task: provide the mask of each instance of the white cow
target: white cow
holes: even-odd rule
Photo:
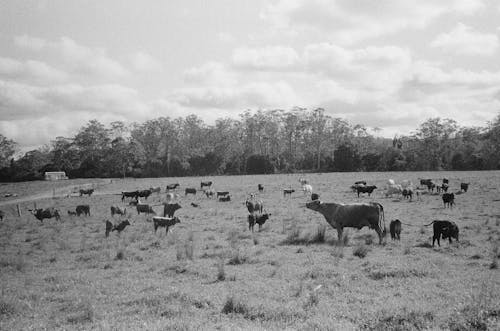
[[[304,184],[303,186],[302,184],[302,189],[305,195],[306,194],[312,194],[313,190],[312,186],[309,184]]]

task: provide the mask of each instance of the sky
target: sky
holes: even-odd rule
[[[329,116],[347,119],[352,124],[364,124],[379,136],[390,137],[410,133],[429,117],[453,118],[460,126],[484,126],[500,113],[500,0],[251,0],[175,0],[161,1],[107,0],[57,0],[49,1],[1,0],[0,5],[0,133],[17,142],[21,150],[29,150],[49,143],[58,136],[73,137],[89,120],[96,119],[106,124],[114,121],[141,122],[162,116],[174,118],[195,113],[209,125],[222,116],[237,118],[244,110],[291,109],[295,106],[310,109],[322,107]]]

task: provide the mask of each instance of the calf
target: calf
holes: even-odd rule
[[[123,211],[120,207],[116,206],[111,206],[110,209],[112,218],[115,214],[121,215],[125,215],[126,214],[126,210],[124,207]]]
[[[159,226],[160,227],[164,227],[166,228],[166,232],[168,235],[169,228],[170,226],[174,226],[175,224],[180,223],[180,222],[179,218],[175,217],[171,218],[155,216],[154,218],[153,216],[153,223],[155,232],[155,234]]]
[[[291,196],[295,191],[294,189],[285,189],[284,188],[283,193],[284,196],[289,195]]]
[[[227,191],[217,191],[216,193],[216,197],[218,198],[222,196],[223,197],[227,196],[228,194],[229,196],[229,192]]]
[[[219,197],[219,200],[217,201],[224,202],[229,202],[231,200],[230,195],[226,195],[228,196]]]
[[[306,194],[312,194],[313,189],[311,185],[309,184],[304,184],[302,187],[302,189],[305,195]]]
[[[79,190],[80,196],[84,195],[88,195],[89,197],[93,194],[94,190],[95,189],[81,189]]]
[[[76,208],[76,212],[77,216],[81,216],[83,213],[86,216],[90,216],[90,206],[88,205],[78,205]]]
[[[256,222],[259,226],[259,231],[260,231],[262,226],[269,218],[270,215],[272,215],[267,213],[259,216],[255,215],[248,215],[249,231],[250,229],[253,233],[254,231],[254,226]]]
[[[461,191],[467,192],[468,188],[470,183],[461,183],[460,185]]]
[[[261,184],[258,184],[258,190],[259,192],[263,192],[264,188],[265,187]]]
[[[434,220],[434,221],[424,226],[428,226],[433,225],[433,241],[432,246],[434,246],[436,239],[440,247],[440,241],[441,235],[444,240],[448,237],[450,245],[452,241],[451,238],[455,238],[459,242],[459,228],[454,222],[442,220]]]
[[[167,203],[169,204],[164,204],[163,218],[164,217],[170,217],[170,218],[174,216],[175,211],[182,208],[179,203],[173,203],[175,204]]]
[[[29,209],[29,210],[35,217],[36,218],[42,222],[44,218],[49,219],[53,217],[57,220],[59,221],[61,220],[59,212],[57,209],[51,207],[49,208],[43,209],[41,208],[33,210]]]
[[[117,225],[113,225],[109,220],[106,220],[106,225],[105,236],[108,237],[110,232],[113,231],[117,231],[119,235],[123,230],[124,230],[126,226],[130,225],[129,219],[121,222]]]
[[[188,196],[186,195],[191,194],[196,195],[196,191],[197,192],[195,188],[186,188],[185,191],[185,196]]]
[[[391,239],[394,240],[400,240],[401,228],[401,222],[397,219],[390,222],[390,229]]]
[[[410,201],[412,201],[412,199],[413,191],[409,188],[405,188],[404,190],[403,188],[402,194],[404,198],[404,199],[409,198]]]
[[[145,204],[139,203],[136,206],[136,208],[139,216],[142,211],[142,213],[151,214],[156,214],[152,208],[149,204]]]
[[[211,182],[213,181],[209,181],[203,182],[203,180],[200,184],[200,188],[202,189],[206,186],[207,187],[211,187],[213,183]]]
[[[451,209],[454,203],[454,193],[445,193],[441,196],[444,204],[445,209],[447,205],[448,205]]]
[[[377,188],[375,185],[366,186],[362,186],[358,185],[357,187],[356,185],[356,189],[358,197],[360,196],[360,193],[368,193],[368,196],[370,196],[373,191]]]
[[[67,211],[68,215],[72,216],[76,216],[77,215],[76,211],[68,211],[70,210]]]
[[[178,187],[181,186],[177,183],[173,184],[168,184],[166,187],[166,189],[167,191],[174,190]]]

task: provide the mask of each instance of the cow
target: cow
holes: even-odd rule
[[[79,190],[80,196],[87,195],[90,197],[94,192],[94,189],[81,189]]]
[[[432,179],[420,179],[420,185],[424,185],[427,186],[432,183]]]
[[[0,212],[0,221],[3,221],[5,214],[1,209]]]
[[[129,206],[137,206],[139,202],[137,199],[133,199],[135,200],[131,200],[129,203]]]
[[[369,186],[357,186],[356,189],[357,195],[359,198],[360,194],[361,193],[368,193],[368,196],[370,196],[373,191],[377,188],[375,185],[371,185]]]
[[[311,185],[309,184],[304,184],[303,186],[302,184],[302,189],[305,195],[308,194],[306,195],[312,194],[313,189]]]
[[[342,241],[343,227],[351,227],[359,229],[365,226],[375,230],[379,238],[379,244],[382,244],[382,240],[386,233],[384,212],[383,207],[380,203],[375,202],[347,204],[337,203],[324,203],[319,200],[309,202],[305,204],[307,208],[322,214],[330,225],[337,230],[339,243]]]
[[[138,191],[127,191],[129,192],[125,191],[127,192],[121,192],[122,194],[122,199],[120,200],[124,201],[125,198],[132,198],[137,199],[138,195]]]
[[[410,201],[412,201],[413,192],[411,188],[404,188],[402,192],[403,198],[405,199],[409,198]]]
[[[443,204],[444,202],[444,207],[449,206],[451,208],[453,207],[454,201],[454,193],[444,193],[442,196]]]
[[[60,221],[61,220],[60,215],[58,210],[52,207],[44,209],[41,208],[33,210],[29,209],[30,212],[41,222],[43,222],[43,219],[49,219],[53,217],[58,221]]]
[[[83,213],[86,216],[90,216],[90,206],[88,205],[78,205],[76,208],[76,212],[77,216],[81,216]]]
[[[181,185],[177,183],[173,184],[168,184],[166,187],[166,189],[167,191],[174,190]]]
[[[443,184],[449,184],[449,180],[447,178],[443,178],[442,181]]]
[[[394,240],[400,240],[401,228],[401,221],[397,219],[390,222],[390,231],[391,239]]]
[[[217,198],[222,197],[224,197],[230,194],[229,193],[228,191],[218,191],[216,192],[216,196]]]
[[[185,191],[185,196],[189,195],[187,194],[192,194],[196,195],[196,189],[194,188],[186,188]]]
[[[106,220],[106,225],[105,236],[108,237],[110,232],[113,231],[117,231],[119,235],[125,228],[126,228],[126,226],[130,225],[129,219],[121,222],[117,225],[113,225],[109,220]]]
[[[218,201],[221,202],[227,202],[231,201],[230,195],[226,195],[226,196],[219,197]]]
[[[123,211],[120,207],[116,206],[111,206],[110,209],[112,218],[115,214],[122,215],[126,215],[126,208],[123,209]]]
[[[459,229],[457,225],[453,222],[444,220],[435,220],[425,226],[433,225],[433,241],[432,246],[434,246],[436,239],[439,247],[440,247],[440,241],[441,235],[443,239],[448,238],[451,245],[452,241],[452,237],[459,241]]]
[[[468,188],[470,183],[461,183],[460,186],[461,191],[467,192]]]
[[[176,200],[180,198],[179,194],[175,193],[170,193],[172,192],[168,193],[167,192],[165,199],[168,202],[172,202],[170,201]]]
[[[312,193],[311,196],[311,200],[314,201],[319,199],[319,194],[316,193]]]
[[[397,194],[398,195],[402,194],[403,188],[402,190],[402,186],[398,184],[393,184],[395,185],[390,185],[386,187],[385,193],[385,197],[391,196],[391,198],[393,194]]]
[[[164,202],[163,206],[164,205],[163,217],[173,217],[176,210],[183,208],[179,205],[181,204],[175,203],[173,204],[169,203],[165,204]]]
[[[264,188],[265,187],[261,184],[258,184],[258,190],[259,192],[263,192]]]
[[[147,199],[152,193],[153,192],[149,189],[145,189],[147,190],[141,190],[137,192],[137,197],[144,197],[147,201]]]
[[[207,198],[210,198],[214,196],[215,194],[215,190],[213,189],[208,189],[204,191],[205,194]]]
[[[160,194],[161,192],[161,187],[151,187],[149,190],[152,192],[150,193],[155,193]]]
[[[207,187],[211,187],[213,183],[212,182],[212,181],[203,182],[203,180],[200,184],[200,188],[202,189],[206,186]]]
[[[158,227],[164,227],[166,228],[166,232],[168,235],[169,227],[171,227],[180,222],[179,218],[175,217],[170,218],[164,217],[155,216],[152,220],[153,220],[154,229],[156,234]]]
[[[68,215],[72,216],[76,216],[77,214],[77,212],[75,211],[71,211],[69,210],[67,211]]]
[[[254,226],[256,222],[259,226],[259,231],[261,231],[262,225],[270,218],[268,217],[272,214],[265,213],[267,214],[257,215],[248,215],[249,231],[250,229],[253,233],[254,231]]]
[[[302,177],[297,181],[299,181],[301,185],[305,185],[309,183],[310,182],[306,179]]]
[[[437,186],[436,187],[438,193],[440,193],[442,191],[446,193],[447,192],[449,187],[447,183],[442,183],[441,185]]]
[[[152,208],[149,204],[144,204],[139,202],[136,207],[136,209],[139,216],[141,212],[143,213],[150,214],[154,214],[156,215],[155,211]]]
[[[261,201],[254,201],[246,200],[246,205],[249,212],[252,216],[255,212],[260,212],[258,213],[262,214],[263,208],[263,202]]]
[[[409,180],[404,180],[401,182],[401,186],[403,189],[407,188],[405,189],[411,188],[413,187],[413,183]]]
[[[290,195],[290,196],[296,191],[293,189],[285,189],[283,190],[283,194],[286,198],[286,195]]]

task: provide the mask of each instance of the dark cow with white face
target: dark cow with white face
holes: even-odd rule
[[[52,207],[44,209],[41,208],[33,210],[29,209],[29,210],[35,217],[36,218],[42,222],[43,222],[43,219],[49,219],[54,217],[55,219],[59,221],[61,220],[60,215],[58,210]]]
[[[158,227],[164,227],[166,228],[166,232],[168,235],[169,228],[180,222],[179,218],[175,217],[172,218],[155,216],[152,220],[153,220],[154,229],[156,234]]]

